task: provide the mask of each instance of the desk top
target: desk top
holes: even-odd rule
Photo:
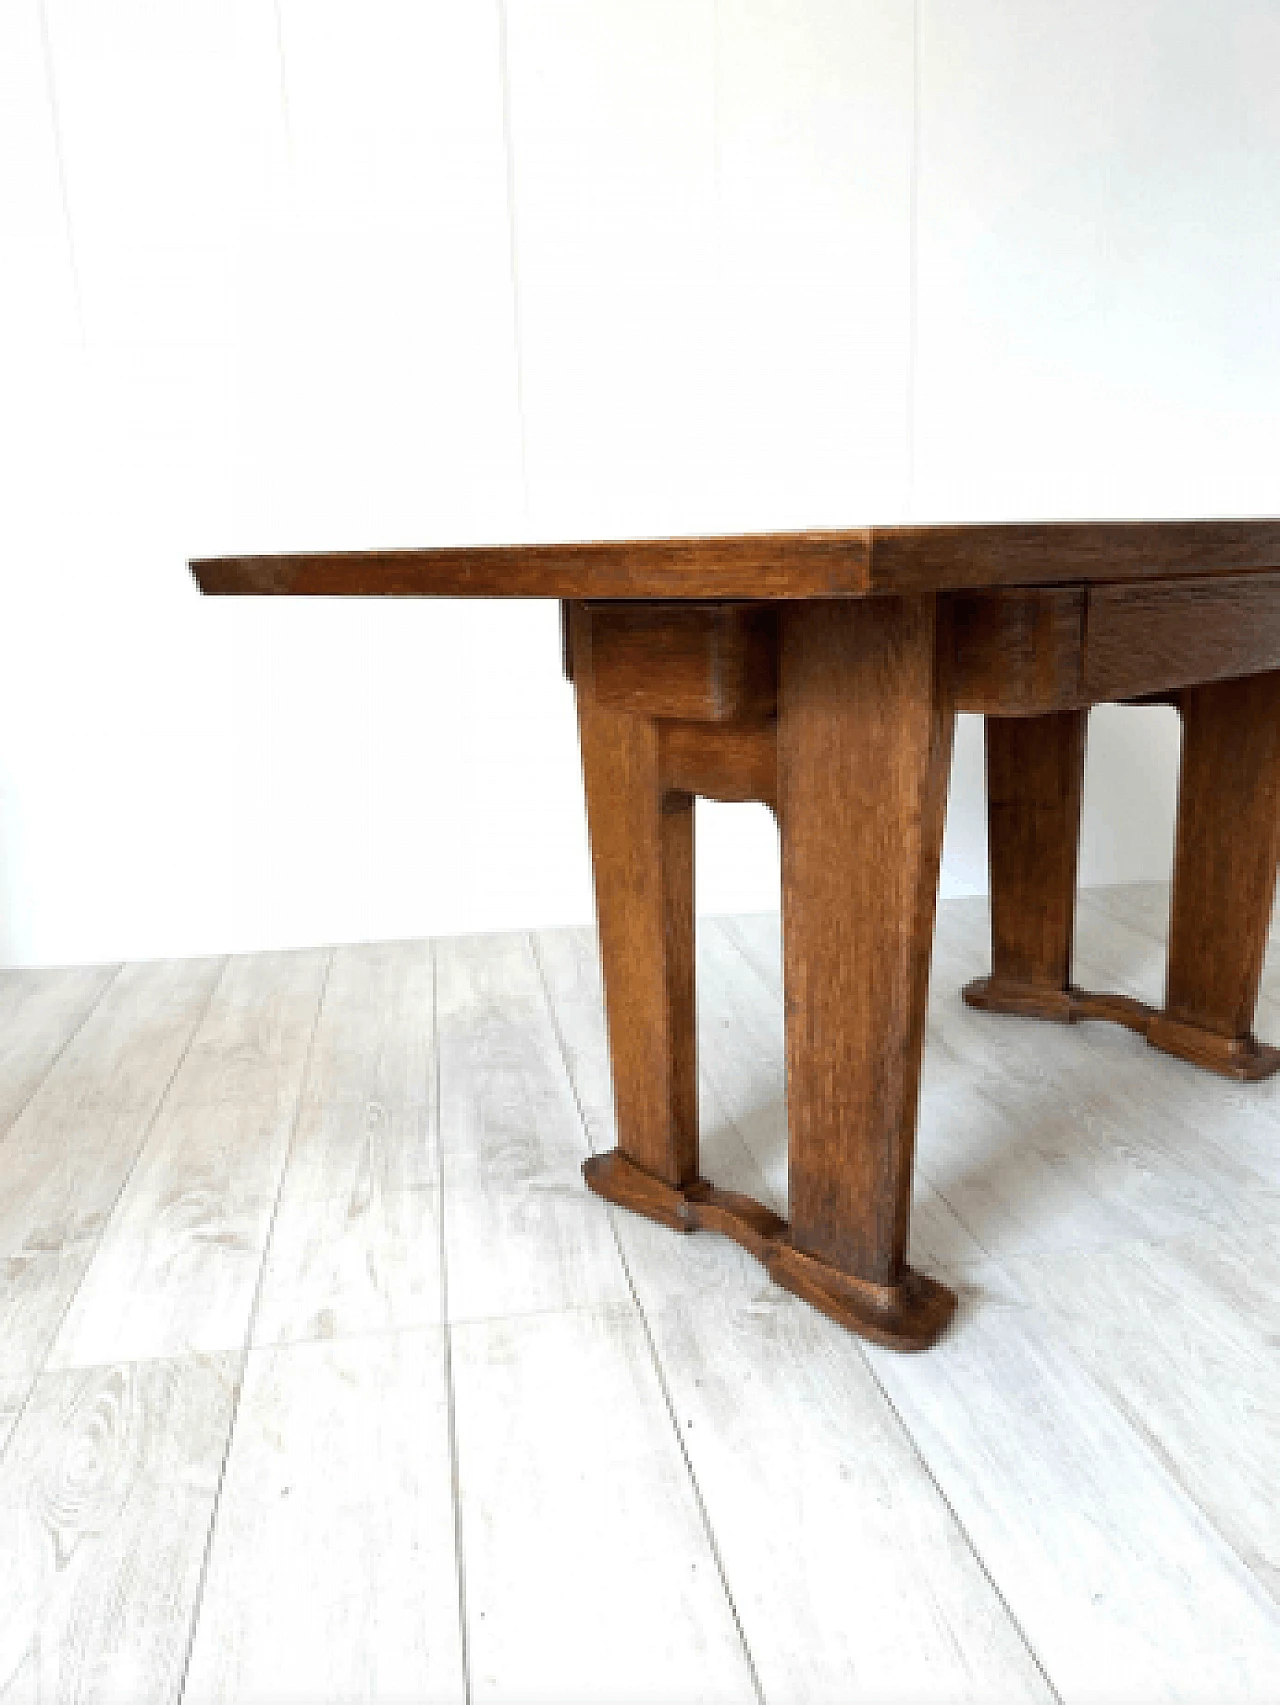
[[[1118,581],[1280,568],[1280,518],[1205,520],[1074,522],[888,527],[835,531],[589,542],[233,557],[193,561],[190,568],[207,594],[426,597],[548,597],[578,599],[804,599],[1055,582]]]

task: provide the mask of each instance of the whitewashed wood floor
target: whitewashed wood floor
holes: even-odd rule
[[[933,1353],[905,1358],[864,1346],[768,1283],[735,1246],[709,1236],[681,1238],[590,1199],[578,1179],[584,1153],[613,1143],[593,938],[584,930],[0,977],[0,1700],[685,1701],[1280,1700],[1280,1083],[1236,1089],[1099,1025],[1069,1030],[968,1012],[956,991],[985,961],[983,902],[941,907],[921,1128],[914,1259],[962,1287],[959,1322]],[[699,931],[705,1171],[783,1207],[785,1146],[777,920],[707,921]],[[1080,922],[1080,980],[1152,994],[1160,985],[1164,892],[1132,888],[1085,895]],[[1258,1030],[1280,1039],[1280,976],[1270,976]]]

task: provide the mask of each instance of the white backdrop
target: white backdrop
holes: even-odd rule
[[[0,964],[43,964],[545,924],[587,918],[591,895],[572,718],[552,606],[201,601],[184,573],[191,554],[981,517],[1251,513],[1280,511],[1280,5],[1272,0],[547,0],[0,0]],[[1176,742],[1172,712],[1097,713],[1086,805],[1085,881],[1163,875],[1168,868]],[[715,910],[773,905],[778,871],[771,820],[756,808],[700,808],[700,906]],[[944,866],[951,892],[985,881],[980,727],[964,719]]]

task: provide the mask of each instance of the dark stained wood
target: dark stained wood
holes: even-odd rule
[[[908,1270],[900,1283],[888,1286],[864,1282],[795,1248],[786,1221],[749,1197],[720,1190],[698,1178],[678,1190],[645,1172],[619,1150],[591,1157],[583,1166],[584,1179],[592,1190],[606,1199],[683,1233],[706,1229],[728,1236],[764,1265],[774,1282],[798,1295],[839,1324],[888,1348],[906,1351],[921,1350],[934,1342],[949,1322],[955,1307],[955,1295],[934,1281]]]
[[[955,595],[950,601],[955,650],[954,679],[958,710],[1004,716],[1036,715],[1081,704],[1087,590],[1080,587],[1048,587]]]
[[[969,985],[963,993],[969,1004],[1006,1012],[1026,1012],[1028,999],[1041,1007],[1054,1004],[1048,997],[1067,997],[1070,985],[1086,738],[1087,712],[1073,710],[1032,718],[987,719],[985,727],[988,806],[992,952],[992,974]]]
[[[1213,575],[1280,567],[1280,520],[1273,518],[1213,520],[1068,522],[986,525],[931,526],[873,529],[868,591],[898,592],[964,587],[1142,580],[1196,574]]]
[[[776,808],[777,790],[777,754],[776,721],[727,726],[667,721],[659,722],[660,764],[663,783],[666,788],[726,802],[760,801]]]
[[[1172,585],[1105,586],[1090,590],[1083,692],[1089,702],[1134,698],[1202,683],[1280,669],[1280,573],[1191,580]]]
[[[709,604],[642,602],[584,605],[580,647],[574,667],[600,703],[646,715],[700,722],[725,723],[772,715],[777,705],[777,606],[726,602]]]
[[[1257,1076],[1280,1063],[1276,1049],[1261,1051],[1251,1031],[1273,902],[1280,845],[1280,672],[1198,687],[1182,694],[1183,750],[1169,938],[1165,1015],[1147,1034],[1152,1044],[1220,1070],[1234,1062],[1239,1076]]]
[[[1083,711],[1042,718],[987,722],[993,971],[963,990],[968,1004],[988,1011],[1071,1023],[1097,1019],[1116,1022],[1142,1035],[1154,1047],[1237,1081],[1257,1081],[1280,1069],[1280,1050],[1258,1042],[1251,1029],[1271,915],[1280,845],[1280,673],[1207,684],[1178,695],[1184,732],[1166,1003],[1162,1010],[1120,994],[1085,992],[1071,983],[1070,958],[1084,752]]]
[[[584,777],[620,1148],[645,1170],[675,1188],[690,1182],[697,1174],[698,1134],[693,885],[694,821],[692,797],[668,792],[662,782],[658,723],[597,702],[578,668],[584,613],[576,606],[570,616]]]
[[[1250,1032],[1280,848],[1280,596],[1280,519],[856,529],[848,532],[219,559],[192,564],[203,591],[334,596],[556,596],[563,601],[566,667],[577,695],[620,1146],[584,1168],[591,1189],[677,1230],[708,1229],[733,1237],[780,1283],[859,1334],[899,1349],[930,1345],[952,1317],[954,1294],[905,1264],[931,935],[955,709],[987,715],[993,905],[993,973],[965,993],[975,1006],[1059,1020],[1108,1019],[1190,1062],[1245,1081],[1280,1068],[1280,1051],[1257,1043]],[[778,812],[782,840],[791,1221],[700,1178],[698,1164],[693,888],[693,797],[764,800]],[[1166,1009],[1071,983],[1071,945],[1087,705],[1107,700],[1178,703],[1185,736]]]
[[[940,1329],[950,1309],[931,1282],[908,1280],[907,1230],[931,938],[954,720],[950,635],[939,629],[937,600],[921,598],[790,605],[783,613],[778,737],[788,1084],[791,1241],[797,1251],[862,1283],[898,1289],[923,1335]]]
[[[514,545],[230,557],[194,561],[190,566],[203,592],[221,595],[285,595],[381,597],[550,597],[575,600],[640,599],[753,600],[860,595],[866,591],[871,536],[868,528],[849,531]]]
[[[227,557],[195,560],[190,566],[203,592],[220,595],[547,597],[575,599],[805,599],[955,588],[1128,580],[1280,569],[1280,518],[927,526],[711,537]]]

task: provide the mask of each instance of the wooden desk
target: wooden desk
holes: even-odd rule
[[[925,1005],[954,716],[967,709],[986,716],[992,887],[992,971],[964,992],[985,1009],[1057,1020],[1112,1019],[1193,1064],[1245,1081],[1269,1075],[1280,1061],[1251,1031],[1280,845],[1280,520],[867,529],[840,533],[221,559],[192,564],[205,593],[346,596],[554,597],[563,600],[566,666],[576,688],[617,1110],[618,1148],[583,1169],[593,1191],[677,1230],[712,1229],[737,1239],[782,1284],[852,1330],[895,1348],[925,1348],[947,1326],[956,1298],[905,1261]],[[790,1220],[701,1178],[698,1163],[692,807],[696,796],[769,803],[781,829],[788,1086]],[[1158,1011],[1126,996],[1077,990],[1070,972],[1087,709],[1102,701],[1172,703],[1183,717],[1183,750],[1165,1005]]]

